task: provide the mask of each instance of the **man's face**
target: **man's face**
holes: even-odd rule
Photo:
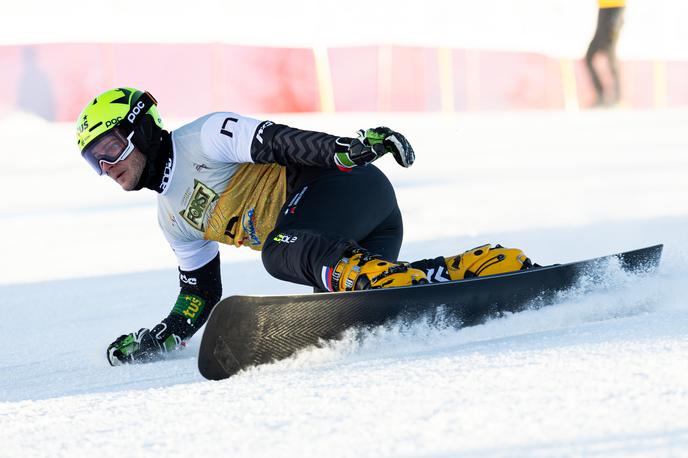
[[[103,172],[115,181],[126,191],[130,191],[134,189],[140,178],[146,163],[146,157],[135,147],[130,155],[125,159],[114,164],[102,163]]]

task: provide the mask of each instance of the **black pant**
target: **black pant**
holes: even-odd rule
[[[333,289],[328,283],[331,270],[348,249],[362,247],[391,261],[397,260],[403,236],[403,224],[393,188],[386,176],[372,164],[364,167],[356,167],[349,173],[335,169],[305,168],[298,170],[299,175],[288,194],[287,199],[274,228],[263,247],[262,258],[266,270],[275,277],[287,281],[312,286],[319,290]]]
[[[585,57],[587,67],[596,93],[598,105],[607,104],[613,104],[618,102],[620,98],[620,87],[618,69],[618,61],[616,55],[616,46],[620,30],[623,24],[623,7],[617,8],[604,8],[599,10],[597,26],[595,34],[590,44]],[[598,53],[606,54],[613,82],[612,93],[606,97],[602,83],[597,70],[593,64],[593,58]]]

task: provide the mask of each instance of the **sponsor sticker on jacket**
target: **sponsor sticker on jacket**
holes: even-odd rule
[[[205,225],[205,216],[212,203],[218,198],[218,194],[212,189],[196,179],[194,181],[194,186],[188,205],[180,214],[191,226],[200,231],[204,231]]]

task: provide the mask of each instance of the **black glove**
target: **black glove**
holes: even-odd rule
[[[184,342],[180,337],[169,331],[167,324],[163,322],[157,325],[151,330],[143,328],[136,332],[121,336],[108,346],[107,353],[108,361],[113,366],[130,363],[147,362],[152,362],[162,359],[166,353],[176,350],[184,346]]]
[[[335,162],[338,167],[346,169],[371,163],[386,153],[392,153],[397,163],[404,167],[408,167],[412,165],[415,159],[415,154],[408,140],[401,134],[386,127],[378,127],[371,129],[358,131],[358,138],[354,138],[346,150],[335,152]]]

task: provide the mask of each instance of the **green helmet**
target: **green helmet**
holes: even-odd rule
[[[144,134],[145,130],[140,127],[143,120],[146,116],[141,116],[140,107],[149,106],[143,115],[149,115],[153,122],[149,123],[158,131],[164,128],[160,115],[157,109],[155,99],[146,92],[133,88],[124,87],[109,90],[95,97],[83,110],[77,119],[77,144],[82,155],[99,173],[103,173],[97,160],[89,155],[88,147],[96,140],[101,138],[116,127],[132,140],[141,150],[147,140]]]

